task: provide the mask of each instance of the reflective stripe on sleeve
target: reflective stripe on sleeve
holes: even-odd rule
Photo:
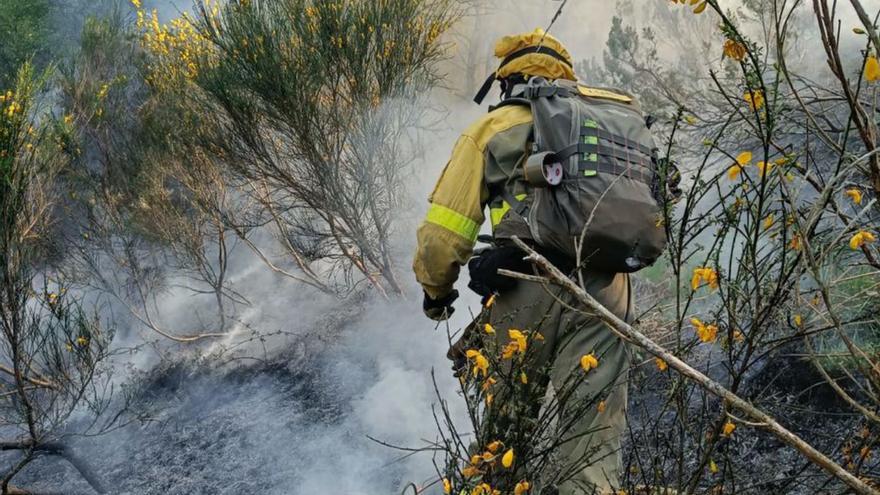
[[[441,205],[436,204],[432,204],[426,217],[426,222],[434,224],[453,232],[473,243],[477,238],[480,226],[476,222],[464,215]]]

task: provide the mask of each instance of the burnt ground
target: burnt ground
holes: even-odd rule
[[[137,409],[148,412],[148,421],[135,423],[101,437],[76,439],[72,444],[77,453],[90,462],[113,494],[396,494],[413,475],[406,465],[396,462],[402,453],[377,445],[365,437],[370,428],[358,419],[357,402],[371,399],[365,389],[383,375],[379,364],[347,352],[349,348],[330,345],[320,351],[295,349],[265,361],[236,361],[221,367],[207,365],[198,359],[187,359],[158,367],[133,379]],[[743,394],[772,414],[786,418],[785,425],[842,463],[841,446],[861,425],[807,363],[798,359],[772,359],[749,377]],[[707,475],[696,493],[708,493],[713,486],[725,479],[725,493],[754,494],[801,494],[844,493],[841,487],[807,464],[801,456],[765,432],[755,434],[742,425],[732,439],[723,441],[718,453],[712,456],[721,472]],[[635,373],[630,398],[630,440],[627,446],[630,482],[675,485],[674,478],[653,477],[651,459],[668,474],[677,472],[671,447],[683,442],[689,455],[682,462],[692,468],[701,454],[687,434],[680,436],[682,419],[663,407],[671,376],[648,365]],[[75,470],[58,458],[43,458],[32,464],[16,480],[17,484],[42,493],[93,494]],[[686,423],[693,426],[702,420],[700,410],[718,412],[720,404],[695,392]],[[424,456],[413,461],[424,471],[430,471],[430,457]],[[393,404],[388,404],[388,422],[394,422]],[[876,459],[871,469],[878,471]]]
[[[674,487],[688,482],[676,480],[677,446],[682,445],[688,454],[681,460],[687,474],[693,471],[703,455],[690,433],[695,430],[706,431],[709,419],[716,420],[721,409],[721,402],[698,391],[691,394],[686,418],[676,414],[668,406],[668,392],[672,383],[669,374],[658,372],[650,363],[637,373],[631,389],[630,410],[630,437],[627,443],[627,461],[630,483]],[[739,394],[771,415],[780,419],[782,424],[839,463],[846,464],[842,449],[848,443],[853,442],[857,453],[861,440],[854,435],[864,426],[861,417],[854,414],[826,383],[811,364],[801,358],[775,357],[761,364],[746,379]],[[705,477],[695,493],[710,493],[713,487],[723,484],[725,493],[750,494],[778,494],[807,495],[845,493],[847,489],[807,462],[801,454],[783,444],[771,434],[740,424],[731,439],[722,439],[717,452],[711,456],[719,471],[713,474],[704,466]],[[874,458],[861,467],[863,473],[880,476],[880,466]],[[652,474],[656,467],[661,467],[662,476]],[[704,369],[712,377],[712,368]]]

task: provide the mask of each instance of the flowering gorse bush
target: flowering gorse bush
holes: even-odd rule
[[[729,11],[716,0],[649,3],[651,25],[640,29],[624,25],[625,17],[614,19],[603,68],[588,75],[645,96],[645,106],[659,118],[654,131],[661,154],[661,175],[668,175],[668,163],[676,163],[682,174],[683,197],[669,204],[662,222],[669,242],[665,259],[635,277],[640,309],[636,326],[677,356],[774,417],[835,461],[825,472],[760,431],[768,425],[745,420],[729,404],[678,373],[664,359],[644,356],[636,362],[630,405],[626,476],[619,493],[817,493],[843,484],[835,468],[857,477],[861,494],[879,488],[880,468],[876,454],[880,376],[880,324],[873,309],[879,303],[880,271],[878,244],[880,178],[876,97],[880,80],[877,29],[859,1],[850,2],[860,25],[848,32],[836,29],[841,7],[817,0],[811,9],[800,2],[747,2]],[[537,446],[559,444],[560,436],[540,436],[541,428],[520,428],[527,438],[511,439],[484,426],[502,408],[541,404],[543,398],[490,392],[503,382],[511,391],[527,387],[516,379],[519,368],[504,364],[504,352],[486,345],[472,347],[470,377],[464,386],[466,403],[483,405],[471,410],[474,441],[451,442],[462,426],[447,426],[439,448],[453,454],[438,478],[453,493],[511,493],[547,474],[547,469],[529,470]],[[498,462],[498,455],[512,448],[518,460],[514,476]],[[855,36],[864,49],[842,54],[842,36]],[[816,418],[828,411],[847,415],[831,424]],[[595,365],[588,354],[571,380]],[[635,16],[633,4],[622,2],[621,14]],[[827,69],[808,64],[814,60],[827,61]],[[821,389],[823,400],[805,403]],[[602,397],[588,398],[598,408]]]

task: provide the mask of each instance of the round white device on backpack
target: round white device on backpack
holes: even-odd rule
[[[545,164],[544,169],[544,173],[546,181],[550,186],[555,186],[559,185],[562,181],[563,175],[563,168],[562,164],[558,162],[551,163]]]

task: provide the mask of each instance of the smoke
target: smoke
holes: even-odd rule
[[[113,493],[162,494],[204,493],[361,494],[399,493],[409,481],[423,486],[435,476],[430,452],[413,456],[367,439],[368,435],[394,445],[419,448],[438,437],[435,416],[439,399],[434,390],[433,369],[441,398],[448,399],[453,415],[461,421],[464,412],[455,407],[457,384],[444,357],[448,346],[446,327],[437,328],[421,314],[421,291],[407,270],[414,245],[416,226],[427,210],[427,198],[459,133],[487,110],[467,101],[496,62],[492,56],[494,41],[502,35],[548,27],[560,1],[481,1],[475,13],[460,24],[457,35],[469,41],[466,46],[456,42],[456,52],[441,69],[448,76],[449,86],[430,95],[431,122],[439,121],[407,187],[414,207],[400,212],[395,248],[407,290],[407,299],[388,301],[372,293],[361,300],[342,302],[272,273],[241,244],[230,251],[230,285],[251,302],[238,308],[234,336],[197,349],[169,345],[118,308],[115,312],[125,337],[117,344],[123,347],[147,340],[157,344],[117,359],[117,384],[132,387],[138,406],[150,412],[149,422],[131,424],[102,437],[70,439],[76,451],[92,462]],[[613,9],[611,2],[572,0],[551,31],[568,46],[576,60],[600,57]],[[188,291],[186,278],[172,279],[151,308],[161,327],[179,334],[199,331],[212,316],[212,298]],[[44,458],[26,469],[20,482],[35,489],[68,493],[89,492],[77,474],[60,459]],[[463,328],[480,306],[477,297],[463,290],[449,329]],[[145,8],[158,8],[162,17],[172,16],[189,7],[188,2],[143,0]],[[278,335],[253,340],[230,351],[253,328]]]

